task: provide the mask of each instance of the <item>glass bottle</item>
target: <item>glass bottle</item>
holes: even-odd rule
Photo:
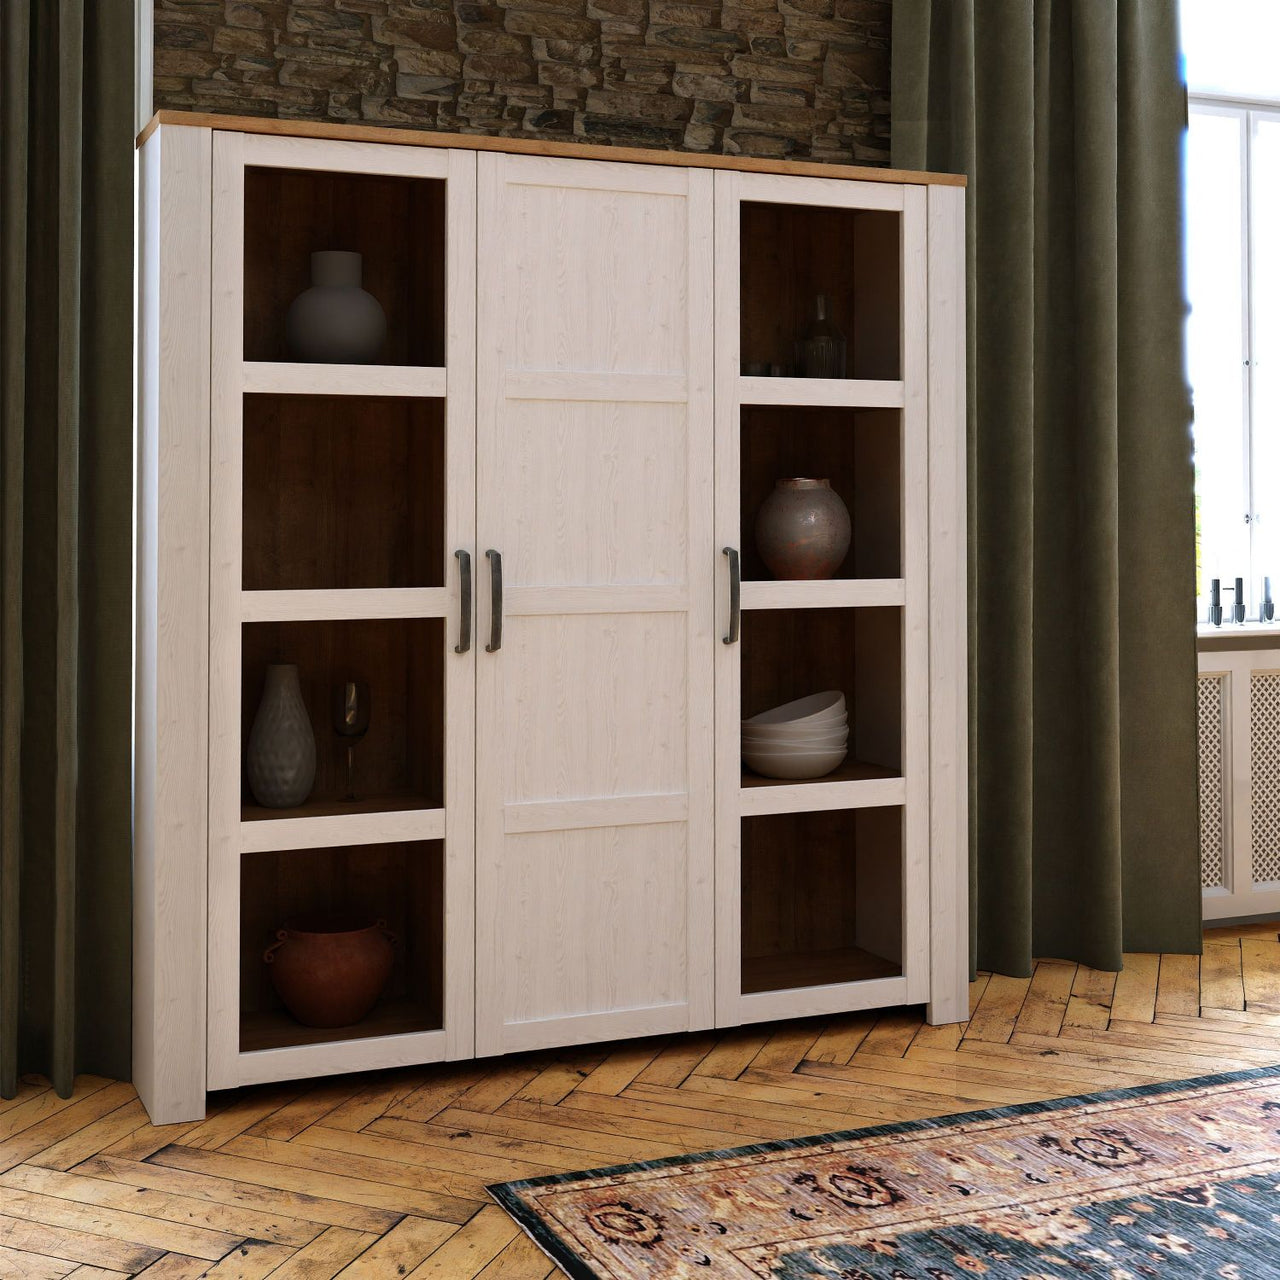
[[[814,316],[804,336],[797,344],[797,362],[801,376],[817,378],[842,378],[846,376],[847,344],[843,334],[831,318],[827,295],[818,295],[815,302]]]

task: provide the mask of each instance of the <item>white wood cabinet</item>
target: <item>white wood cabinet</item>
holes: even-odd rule
[[[963,389],[963,192],[955,183],[913,175],[413,134],[365,142],[360,131],[165,119],[143,141],[135,1077],[156,1122],[199,1117],[207,1088],[925,1001],[935,1022],[966,1017]],[[357,1025],[324,1031],[296,1023],[274,993],[262,952],[288,919],[337,912],[384,921],[396,936],[394,972],[374,1011]],[[285,350],[283,319],[315,249],[356,249],[389,324],[382,364],[300,364]],[[834,579],[772,581],[754,551],[753,514],[777,477],[828,475],[853,512],[852,549]],[[850,757],[828,778],[777,784],[740,765],[738,721],[769,705],[825,687],[847,693]],[[245,783],[244,752],[268,664],[296,663],[318,750],[315,789],[297,809],[263,809]],[[794,343],[819,292],[848,336],[847,377],[799,377]],[[333,690],[351,679],[368,683],[374,712],[351,774],[331,717]]]

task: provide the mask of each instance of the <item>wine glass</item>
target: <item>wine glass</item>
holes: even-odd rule
[[[371,709],[370,689],[366,681],[348,680],[335,685],[333,701],[333,723],[336,734],[347,740],[347,800],[355,801],[354,772],[355,748],[369,728]]]

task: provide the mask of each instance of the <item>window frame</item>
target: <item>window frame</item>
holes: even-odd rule
[[[1243,540],[1247,547],[1247,563],[1241,567],[1245,583],[1246,622],[1256,620],[1261,600],[1261,549],[1259,495],[1262,482],[1255,469],[1257,412],[1255,296],[1258,286],[1255,276],[1254,142],[1259,119],[1265,119],[1280,127],[1280,100],[1215,93],[1188,92],[1188,125],[1193,114],[1223,116],[1240,121],[1241,216],[1242,340],[1243,415],[1241,449],[1243,468],[1240,484],[1241,518],[1248,527]],[[1207,623],[1210,579],[1206,572],[1199,584],[1200,594],[1196,602],[1198,623],[1203,627]],[[1223,619],[1228,621],[1234,598],[1224,590],[1233,585],[1224,578]],[[1280,519],[1280,509],[1271,518]]]

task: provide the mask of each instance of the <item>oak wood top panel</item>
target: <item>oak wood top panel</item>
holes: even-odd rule
[[[964,175],[900,170],[890,168],[833,164],[592,144],[453,133],[382,126],[268,118],[170,110],[157,111],[138,136],[137,145],[142,146],[160,124],[264,135],[378,143],[435,148],[446,148],[622,162],[876,182],[964,187],[967,181]]]

